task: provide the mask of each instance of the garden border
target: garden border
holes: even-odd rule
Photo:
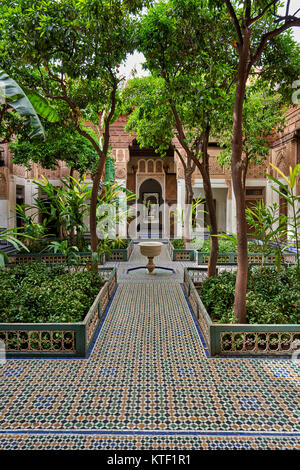
[[[238,253],[234,252],[227,252],[223,253],[219,253],[218,258],[218,265],[223,265],[227,266],[232,265],[237,265]],[[203,265],[208,264],[209,254],[208,252],[197,251],[197,261],[198,265]],[[262,264],[262,257],[263,257],[262,253],[248,253],[248,262],[254,264]],[[283,258],[284,256],[284,263],[288,264],[296,262],[296,255],[292,253],[284,253]],[[275,254],[271,254],[265,256],[265,264],[275,264]]]
[[[196,250],[192,249],[175,249],[173,245],[172,244],[172,240],[176,240],[174,239],[169,239],[168,242],[168,250],[172,261],[195,261],[196,259]]]
[[[44,262],[48,264],[67,263],[69,259],[71,259],[73,255],[72,253],[65,255],[58,253],[57,254],[51,253],[21,253],[16,252],[8,254],[9,261],[9,265],[15,265],[20,263],[33,262]],[[126,239],[130,241],[128,247],[123,249],[112,249],[110,254],[102,253],[101,258],[101,264],[103,264],[107,261],[128,261],[132,252],[134,245],[132,239]],[[91,262],[91,252],[76,252],[75,254],[80,257],[84,261]]]
[[[300,340],[300,324],[224,324],[214,323],[211,319],[202,302],[194,283],[194,277],[189,273],[194,272],[199,272],[199,278],[203,278],[203,270],[196,267],[189,267],[184,269],[184,281],[183,286],[192,310],[199,325],[205,341],[208,347],[211,356],[291,356],[296,350],[295,344]]]
[[[130,257],[134,247],[134,244],[132,239],[127,239],[129,242],[127,248],[121,249],[111,249],[109,254],[105,254],[105,261],[116,261],[114,262],[123,261],[128,261]]]
[[[32,357],[60,358],[61,357],[86,357],[88,353],[109,302],[113,295],[117,285],[117,274],[115,268],[105,267],[99,270],[99,273],[106,281],[96,297],[87,314],[82,322],[70,323],[0,323],[0,338],[6,345],[6,355],[8,358],[12,356]],[[15,341],[16,348],[7,349],[7,341]],[[29,342],[35,342],[39,347],[33,348]],[[17,335],[16,339],[11,338],[11,335]],[[58,333],[60,338],[55,338]],[[48,346],[43,348],[43,344]]]

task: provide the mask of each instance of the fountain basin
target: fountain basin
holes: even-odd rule
[[[161,251],[163,244],[159,242],[140,242],[139,245],[141,254],[149,258],[151,257],[152,258],[159,255],[161,252]]]

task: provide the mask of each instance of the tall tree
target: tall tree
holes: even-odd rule
[[[128,82],[123,94],[123,112],[129,115],[129,119],[125,129],[132,133],[136,133],[139,144],[145,148],[152,147],[163,158],[170,147],[171,143],[175,136],[175,125],[173,113],[168,103],[168,94],[165,85],[164,80],[160,77],[149,76],[141,78],[136,78]],[[184,169],[185,187],[185,199],[186,209],[192,206],[194,198],[192,184],[192,176],[196,167],[195,162],[188,157],[184,158],[181,151],[178,148],[174,147]],[[185,248],[190,241],[188,213],[185,227]]]
[[[247,173],[250,165],[259,165],[270,156],[270,151],[273,135],[283,131],[286,121],[287,104],[282,96],[277,94],[266,85],[264,81],[259,80],[254,84],[247,86],[243,111],[243,151],[241,163],[242,165],[242,178],[243,188],[245,192]],[[223,148],[219,155],[218,160],[221,165],[230,168],[232,152],[231,146],[232,142],[232,131],[233,123],[231,111],[231,107],[223,110],[223,118],[219,125],[217,133],[220,139],[220,143]],[[234,99],[234,93],[232,93],[232,99]]]
[[[246,295],[248,271],[247,228],[245,210],[245,194],[243,188],[243,167],[242,163],[243,145],[243,112],[247,81],[252,72],[257,71],[263,74],[267,71],[270,78],[282,86],[287,83],[286,68],[288,61],[299,61],[299,53],[286,35],[280,36],[291,27],[300,26],[300,9],[292,10],[290,0],[286,1],[286,7],[283,15],[277,12],[282,3],[280,0],[241,0],[237,1],[225,0],[224,4],[227,8],[228,16],[234,25],[236,38],[235,43],[238,57],[237,76],[233,115],[232,155],[231,160],[232,180],[236,203],[237,230],[238,244],[238,269],[236,281],[234,308],[234,313],[239,322],[246,323]],[[299,76],[299,67],[295,77],[290,74],[289,78],[292,82]],[[284,83],[280,80],[285,74]],[[214,3],[220,5],[220,1]],[[280,61],[284,57],[284,62]],[[272,68],[268,67],[272,63]],[[271,58],[276,60],[267,60]]]
[[[227,93],[234,81],[235,49],[233,45],[228,43],[228,37],[234,32],[229,22],[222,25],[215,21],[214,13],[209,7],[209,1],[200,2],[196,0],[171,0],[158,2],[148,11],[142,20],[138,31],[139,49],[146,57],[145,67],[152,73],[154,77],[162,79],[164,100],[168,109],[167,113],[170,120],[168,132],[176,136],[185,154],[179,156],[182,161],[186,159],[185,163],[186,167],[187,188],[191,187],[191,175],[196,165],[202,175],[204,192],[210,220],[210,242],[211,246],[208,272],[209,276],[216,274],[216,266],[218,254],[218,238],[214,235],[218,233],[217,220],[210,178],[208,145],[210,136],[213,129],[214,116],[222,102],[227,99]],[[192,193],[188,188],[190,198],[192,198]]]
[[[16,67],[26,80],[26,85],[33,87],[46,99],[56,103],[61,103],[65,108],[64,120],[73,125],[79,135],[87,139],[91,144],[98,156],[97,167],[92,175],[93,181],[90,209],[90,226],[92,251],[97,252],[96,215],[97,200],[106,158],[109,153],[109,133],[110,125],[116,116],[116,103],[118,99],[118,87],[120,82],[119,64],[134,47],[134,18],[131,13],[142,5],[142,1],[104,0],[63,0],[56,2],[49,0],[22,0],[18,2],[7,0],[3,2],[6,8],[5,19],[1,21],[4,28],[2,48],[6,53],[3,60],[9,63],[12,55]],[[100,130],[100,136],[97,132],[97,126]],[[92,125],[86,126],[87,120]]]

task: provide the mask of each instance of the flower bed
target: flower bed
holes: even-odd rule
[[[102,281],[102,286],[85,316],[82,321],[70,322],[40,322],[22,322],[0,323],[0,340],[4,342],[7,356],[22,356],[27,357],[34,356],[45,357],[78,356],[83,357],[87,355],[99,325],[109,302],[114,292],[117,283],[116,272],[114,268],[103,268],[99,271]],[[76,308],[76,299],[74,299],[74,304]]]
[[[208,264],[209,258],[210,245],[209,240],[198,237],[191,241],[191,249],[184,249],[184,239],[170,239],[169,242],[168,247],[171,258],[174,261],[196,261],[198,265],[204,265]],[[218,259],[218,265],[233,265],[237,264],[237,253],[235,250],[235,245],[233,241],[220,239],[219,240],[219,247],[220,251]],[[248,262],[254,264],[262,264],[263,255],[259,250],[259,244],[249,240],[248,245]],[[295,254],[287,252],[284,255],[283,263],[290,264],[295,262]],[[265,258],[265,264],[275,264],[275,253],[269,253]]]
[[[209,351],[212,356],[244,355],[251,356],[274,356],[290,356],[299,347],[300,335],[300,325],[287,323],[277,324],[256,324],[218,323],[213,321],[207,311],[200,297],[199,293],[200,289],[197,284],[203,281],[204,274],[203,270],[196,268],[185,268],[184,273],[184,288],[194,314],[196,318]]]

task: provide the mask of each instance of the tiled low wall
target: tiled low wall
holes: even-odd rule
[[[193,261],[196,259],[195,256],[196,251],[192,249],[175,249],[171,241],[169,239],[168,246],[168,250],[172,261]]]
[[[133,250],[134,246],[134,244],[132,240],[130,240],[130,241],[127,248],[121,249],[112,249],[109,254],[105,254],[105,261],[128,261]]]
[[[194,314],[196,318],[210,353],[213,356],[226,356],[230,355],[239,356],[291,356],[294,352],[300,348],[300,324],[280,324],[276,325],[264,324],[221,324],[212,322],[212,321],[205,308],[197,291],[194,281],[197,282],[203,277],[203,272],[198,268],[185,268],[184,273],[184,288]]]
[[[224,265],[237,264],[237,260],[238,254],[236,253],[219,253],[218,260],[218,265]],[[248,253],[248,262],[252,264],[261,264],[263,256],[261,253]],[[209,258],[209,253],[197,251],[197,259],[198,265],[208,264]],[[291,253],[286,253],[283,257],[283,263],[288,264],[296,262],[296,258],[295,254]],[[275,264],[275,255],[271,254],[265,257],[265,264]]]
[[[20,356],[28,357],[32,356],[47,357],[63,357],[68,356],[83,357],[87,355],[91,344],[94,338],[104,313],[116,287],[117,281],[116,270],[113,268],[103,268],[98,272],[106,282],[100,290],[83,322],[73,323],[37,323],[0,323],[0,340],[5,343],[6,356]]]
[[[14,253],[8,255],[9,259],[9,265],[14,265],[22,263],[41,262],[48,264],[52,264],[67,263],[72,258],[72,254],[64,255],[60,254],[46,253]],[[81,253],[79,252],[75,254],[80,258],[83,264],[91,262],[91,253],[87,252]]]

